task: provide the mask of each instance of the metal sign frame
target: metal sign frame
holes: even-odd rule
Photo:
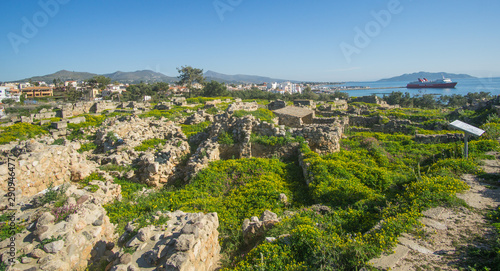
[[[475,136],[481,136],[485,131],[481,129],[471,125],[458,120],[456,120],[451,123],[448,125],[455,129],[462,131],[465,133],[464,140],[464,154],[465,158],[468,158],[468,137],[472,135]]]

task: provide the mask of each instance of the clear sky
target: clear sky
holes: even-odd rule
[[[375,0],[341,1],[319,0],[313,1],[287,0],[57,0],[1,0],[0,5],[0,82],[53,73],[62,69],[103,74],[118,71],[132,71],[150,69],[171,76],[178,76],[176,67],[187,65],[221,73],[259,75],[285,79],[320,81],[354,81],[375,80],[418,71],[464,73],[481,77],[500,76],[500,1],[430,0]]]

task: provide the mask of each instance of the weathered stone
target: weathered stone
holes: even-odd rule
[[[119,261],[120,264],[129,264],[132,260],[132,255],[128,253],[124,253],[124,254],[120,256]]]
[[[194,246],[195,240],[195,236],[192,234],[183,234],[177,239],[176,243],[175,248],[180,251],[186,251],[190,249]]]
[[[46,252],[40,249],[37,248],[35,249],[30,253],[27,255],[33,258],[38,259],[45,257],[46,253]]]
[[[154,228],[154,226],[146,227],[140,229],[137,234],[137,237],[139,240],[144,242],[148,240],[148,239],[151,235],[151,233]]]
[[[64,240],[59,240],[57,241],[56,241],[49,243],[44,246],[45,251],[49,253],[56,253],[62,249],[63,248],[65,243]]]

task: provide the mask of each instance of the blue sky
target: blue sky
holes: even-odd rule
[[[141,1],[120,0],[1,0],[0,5],[2,12],[0,19],[0,82],[53,73],[61,69],[99,73],[150,69],[171,76],[177,76],[176,67],[186,65],[228,74],[252,74],[287,79],[319,81],[355,81],[374,80],[419,71],[465,73],[481,77],[500,76],[500,55],[499,51],[500,1],[424,0],[295,1],[285,0],[150,0]]]

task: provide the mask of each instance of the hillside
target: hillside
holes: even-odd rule
[[[160,73],[149,70],[140,70],[142,71],[128,72],[123,72],[119,71],[112,73],[101,75],[108,77],[112,79],[112,81],[117,81],[121,83],[138,83],[142,81],[145,82],[173,82],[177,81],[177,77],[170,77]],[[40,76],[34,76],[34,77],[17,80],[15,82],[40,81],[44,81],[50,83],[55,79],[59,79],[63,81],[72,80],[80,81],[89,79],[100,74],[84,72],[78,72],[63,70],[51,74]]]
[[[174,82],[178,80],[176,77],[170,77],[160,73],[149,70],[140,70],[142,71],[128,72],[123,72],[119,71],[112,73],[103,75],[112,79],[112,81],[116,81],[124,83],[139,83],[140,81],[147,82]]]
[[[261,84],[265,82],[279,82],[288,81],[290,80],[272,78],[268,77],[252,75],[244,75],[240,74],[234,75],[230,75],[219,73],[209,70],[204,73],[204,77],[205,76],[207,81],[211,81],[212,80],[220,82],[229,83],[250,83]]]
[[[456,79],[460,79],[477,78],[466,74],[458,74],[442,72],[427,72],[422,71],[418,72],[409,74],[405,74],[398,76],[393,77],[379,80],[378,82],[400,81],[414,81],[418,79],[416,78],[426,78],[430,80],[438,79],[443,77],[447,78]]]
[[[30,80],[33,81],[40,81],[51,82],[55,79],[60,79],[63,81],[71,80],[75,80],[77,81],[89,79],[99,74],[84,72],[77,72],[65,70],[62,70],[51,74],[40,76],[35,76],[28,78],[17,80],[14,82],[26,82]]]

